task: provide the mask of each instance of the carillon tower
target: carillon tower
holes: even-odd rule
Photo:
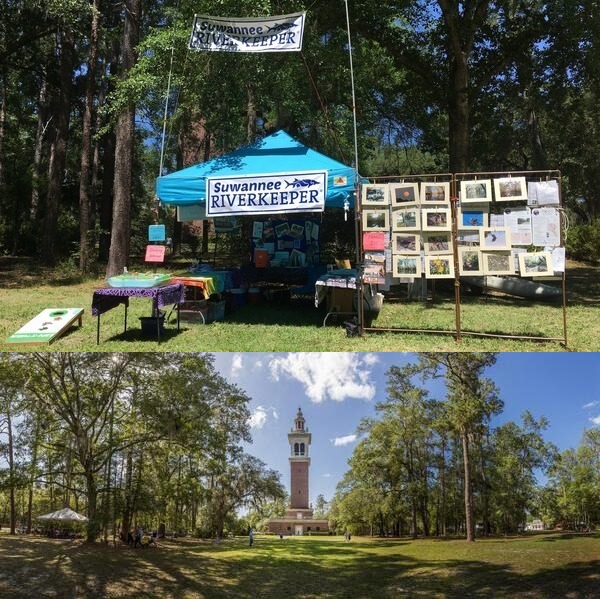
[[[314,520],[309,498],[309,469],[311,461],[309,453],[312,437],[306,425],[304,416],[301,409],[299,408],[294,421],[294,425],[288,434],[288,441],[290,449],[290,458],[289,456],[291,485],[290,492],[290,505],[284,518],[277,518],[269,520],[269,531],[275,534],[293,535],[318,534],[328,531],[328,520]]]

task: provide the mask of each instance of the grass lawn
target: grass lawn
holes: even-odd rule
[[[228,540],[219,545],[197,540],[165,541],[156,549],[111,548],[101,545],[87,546],[78,541],[67,541],[1,534],[0,539],[0,596],[87,597],[246,597],[250,598],[329,597],[464,597],[517,596],[534,598],[565,597],[578,598],[598,596],[600,585],[600,535],[541,534],[533,537],[480,540],[470,545],[462,540],[378,540],[356,537],[348,544],[340,537],[294,537],[282,539],[257,536],[255,546],[249,549],[246,539]]]
[[[123,307],[118,307],[102,316],[101,343],[96,346],[96,319],[91,316],[92,291],[103,283],[101,277],[71,283],[58,279],[55,273],[36,268],[31,260],[0,257],[0,351],[26,351],[28,346],[3,344],[4,340],[44,308],[83,307],[85,311],[82,329],[75,327],[48,348],[53,351],[360,351],[563,351],[560,343],[464,336],[458,344],[452,335],[411,334],[382,332],[368,333],[363,338],[347,338],[342,320],[322,328],[324,313],[309,302],[294,301],[245,306],[228,315],[225,320],[207,325],[182,323],[182,330],[177,334],[173,318],[162,344],[142,337],[138,317],[150,315],[150,300],[133,298],[130,302],[127,333],[123,333]],[[562,337],[563,321],[561,305],[535,302],[504,296],[473,297],[464,293],[461,299],[462,330],[508,333],[535,336]],[[578,351],[600,351],[600,267],[569,262],[567,273],[568,308],[568,349]],[[433,301],[386,301],[376,325],[383,327],[444,330],[453,330],[455,321],[454,296],[443,292]],[[37,351],[47,346],[34,346]]]

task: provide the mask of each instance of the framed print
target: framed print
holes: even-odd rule
[[[454,278],[454,259],[453,255],[443,255],[429,256],[425,255],[425,274],[426,278]]]
[[[393,276],[397,278],[400,277],[418,277],[422,275],[421,262],[421,255],[392,255],[393,269]]]
[[[495,252],[482,252],[484,275],[510,275],[515,274],[515,268],[514,259],[512,251],[499,251]]]
[[[387,184],[366,184],[362,186],[362,203],[363,207],[389,205],[389,188]]]
[[[392,237],[392,253],[397,254],[407,254],[420,253],[420,235],[413,233],[394,233]]]
[[[451,213],[450,209],[443,209],[431,208],[422,210],[423,226],[423,230],[451,230]]]
[[[481,250],[510,250],[511,248],[510,232],[508,228],[483,228],[481,231]]]
[[[496,201],[508,201],[527,200],[528,196],[527,192],[526,177],[506,177],[504,178],[494,179],[494,195]]]
[[[463,247],[459,249],[459,270],[460,274],[471,275],[482,275],[483,273],[482,253],[477,249]]]
[[[528,253],[524,252],[518,254],[520,272],[521,276],[534,277],[538,277],[553,276],[552,257],[552,253],[545,251],[540,252]]]
[[[392,206],[411,205],[411,204],[415,205],[419,203],[419,199],[418,183],[391,183],[389,187]]]
[[[490,179],[486,179],[482,180],[476,180],[460,181],[461,188],[460,201],[461,205],[466,204],[474,204],[488,202],[492,202],[492,188]]]
[[[480,230],[458,230],[457,235],[457,244],[460,246],[480,246],[481,242],[480,235]]]
[[[392,210],[392,230],[395,231],[411,230],[420,229],[420,213],[418,207],[412,208],[401,208]]]
[[[488,219],[489,215],[486,208],[480,207],[482,208],[475,208],[461,209],[458,213],[458,227],[464,229],[474,229],[488,226]]]
[[[389,212],[386,208],[381,210],[364,210],[362,214],[363,222],[363,229],[366,231],[389,231]]]
[[[450,200],[450,182],[441,183],[433,182],[423,182],[421,185],[421,204],[429,205],[440,204],[448,204]]]
[[[425,254],[447,254],[453,251],[452,247],[451,234],[450,232],[442,232],[438,233],[424,233],[424,248]]]

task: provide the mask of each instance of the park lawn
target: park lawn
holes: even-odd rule
[[[85,309],[82,328],[73,327],[51,346],[37,345],[30,349],[58,351],[268,351],[561,351],[565,348],[557,341],[540,342],[464,335],[458,344],[453,335],[416,333],[369,332],[362,337],[347,338],[342,317],[322,328],[324,310],[315,308],[309,300],[247,305],[226,316],[225,320],[206,325],[183,323],[181,331],[177,333],[173,315],[162,343],[142,337],[138,317],[150,315],[150,300],[133,298],[130,302],[127,333],[123,333],[123,308],[119,307],[102,315],[101,342],[96,344],[96,318],[91,316],[92,291],[104,283],[100,277],[74,282],[62,281],[51,271],[29,268],[31,262],[3,257],[0,261],[0,351],[27,351],[30,346],[5,344],[4,340],[44,308],[81,307]],[[474,297],[464,293],[461,302],[462,329],[466,330],[561,338],[563,333],[563,314],[561,304],[536,303],[506,296]],[[600,268],[569,262],[567,273],[568,307],[568,348],[577,351],[599,351],[600,345]],[[375,326],[452,331],[455,324],[455,308],[452,294],[440,292],[435,300],[386,302]]]
[[[527,537],[486,539],[469,545],[463,540],[381,540],[356,537],[348,544],[340,537],[300,537],[280,538],[256,536],[255,546],[249,549],[245,537],[225,541],[219,545],[197,540],[162,541],[158,549],[113,548],[98,544],[88,546],[79,541],[52,540],[39,537],[10,537],[5,533],[0,536],[0,596],[87,597],[173,597],[310,598],[314,597],[339,598],[424,596],[429,597],[518,596],[531,598],[562,597],[580,598],[597,596],[600,585],[600,535],[541,534]]]

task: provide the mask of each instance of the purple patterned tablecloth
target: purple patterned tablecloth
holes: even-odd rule
[[[149,288],[104,288],[96,289],[93,294],[92,307],[92,315],[97,316],[110,310],[121,304],[129,306],[129,297],[149,297],[156,301],[159,309],[172,304],[179,304],[184,302],[184,285],[179,283],[159,287]]]

